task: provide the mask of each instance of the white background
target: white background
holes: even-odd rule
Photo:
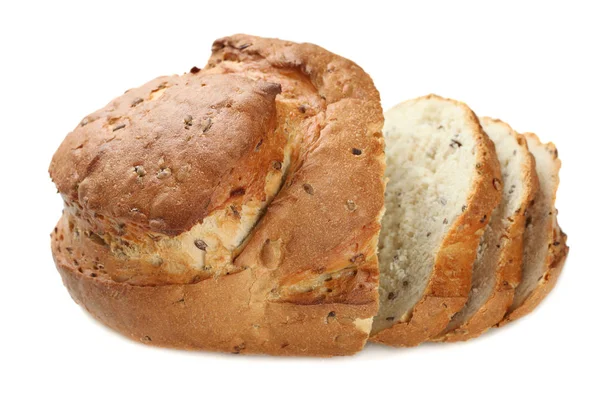
[[[271,3],[197,0],[184,3],[172,0],[156,6],[150,1],[136,3],[117,2],[3,1],[0,6],[0,180],[1,186],[0,390],[1,399],[39,398],[80,399],[156,398],[167,399],[236,397],[251,398],[404,398],[598,398],[598,332],[600,263],[596,255],[597,244],[600,125],[599,77],[600,25],[594,2],[534,3],[377,2],[283,1]],[[563,164],[558,202],[560,224],[569,236],[570,257],[556,289],[531,316],[465,344],[427,344],[417,348],[396,350],[370,344],[357,356],[331,359],[306,359],[185,352],[148,347],[123,338],[92,320],[69,298],[51,259],[49,234],[60,215],[62,203],[46,171],[52,155],[64,136],[85,116],[127,90],[160,75],[182,73],[207,61],[213,39],[238,32],[315,43],[357,62],[375,79],[385,109],[403,100],[433,92],[464,101],[479,114],[502,118],[519,131],[533,131],[557,144]]]

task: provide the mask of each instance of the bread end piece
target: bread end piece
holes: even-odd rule
[[[544,222],[533,239],[526,229],[525,236],[525,243],[522,288],[518,287],[512,304],[504,318],[497,326],[502,326],[508,323],[528,314],[536,308],[555,286],[568,255],[567,236],[558,225],[555,201],[559,183],[559,171],[562,163],[558,157],[558,151],[553,143],[542,143],[538,136],[533,133],[525,133],[529,148],[536,159],[537,170],[540,181],[540,190],[530,211],[528,225],[533,227],[536,222],[531,220],[540,218]],[[532,285],[526,285],[528,278],[538,279],[531,289],[525,289]],[[536,249],[529,246],[529,242],[533,243],[537,237],[541,241]],[[541,204],[545,205],[540,209]]]

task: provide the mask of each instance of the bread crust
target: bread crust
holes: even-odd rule
[[[472,268],[480,238],[489,220],[490,215],[501,199],[502,187],[502,179],[494,144],[484,132],[476,115],[463,103],[450,99],[444,99],[435,95],[429,95],[419,99],[437,98],[452,102],[465,110],[469,120],[469,124],[476,135],[478,172],[473,181],[466,210],[459,216],[450,228],[440,247],[435,259],[435,265],[428,285],[422,298],[414,307],[411,319],[406,322],[400,322],[371,336],[370,341],[398,347],[416,346],[440,333],[447,325],[453,315],[463,307],[468,297],[471,282]]]
[[[549,262],[547,270],[543,278],[536,289],[531,294],[520,307],[508,314],[498,325],[498,327],[504,326],[508,323],[524,316],[533,311],[550,292],[555,286],[564,266],[570,248],[566,245],[567,236],[564,232],[560,231],[559,236],[555,238],[555,243],[560,243],[557,245],[553,245],[554,250],[549,257]]]
[[[545,146],[546,150],[552,155],[554,172],[557,176],[557,180],[552,192],[551,207],[551,211],[553,214],[553,223],[548,225],[546,232],[548,251],[545,260],[546,269],[543,277],[539,280],[537,285],[520,306],[512,310],[509,309],[503,320],[499,322],[497,326],[503,326],[508,323],[524,316],[528,314],[535,309],[554,287],[563,268],[570,248],[566,245],[567,235],[562,231],[557,222],[557,213],[554,206],[559,183],[558,179],[558,175],[561,165],[555,145],[551,142],[544,144],[540,141],[539,137],[533,133],[525,133],[524,136],[535,142],[540,146]]]
[[[83,235],[76,239],[66,212],[52,235],[53,254],[59,271],[72,297],[98,319],[114,329],[138,341],[159,346],[245,353],[323,356],[352,354],[361,349],[368,337],[370,322],[378,307],[378,272],[376,248],[383,208],[385,158],[382,134],[383,117],[377,92],[369,76],[354,63],[316,46],[236,34],[216,41],[206,69],[191,71],[201,79],[219,79],[246,80],[265,88],[267,100],[260,110],[250,110],[260,125],[256,130],[266,132],[289,130],[287,146],[292,147],[289,166],[282,186],[234,258],[235,273],[177,285],[157,278],[151,284],[137,285],[118,281],[92,267],[116,262],[109,248]],[[69,201],[78,200],[91,216],[102,213],[138,224],[149,233],[156,232],[175,237],[214,210],[227,205],[230,200],[225,199],[213,209],[190,213],[183,219],[172,212],[172,218],[162,217],[162,224],[147,224],[115,211],[110,192],[103,202],[81,202],[81,187],[72,190],[69,182],[61,182],[72,161],[56,156],[50,169],[59,189]],[[260,163],[241,163],[250,174],[264,174]],[[223,193],[230,193],[236,182],[224,185]],[[136,206],[124,200],[124,210]],[[164,121],[166,127],[182,121]],[[274,109],[267,99],[274,98]]]
[[[243,353],[263,353],[285,355],[328,356],[350,354],[360,350],[368,334],[355,327],[353,318],[369,318],[376,310],[376,305],[369,303],[360,305],[352,304],[325,304],[305,305],[271,302],[266,304],[254,302],[255,272],[249,269],[239,273],[185,285],[181,284],[150,286],[132,285],[113,281],[99,270],[78,270],[66,249],[71,249],[78,264],[82,264],[81,252],[86,251],[92,259],[103,252],[87,244],[78,248],[65,225],[65,220],[61,219],[52,235],[52,248],[55,261],[64,283],[73,299],[101,322],[138,342],[164,347]]]
[[[502,243],[498,260],[498,265],[495,271],[495,286],[491,295],[485,303],[464,323],[455,329],[435,339],[437,341],[444,341],[451,342],[462,341],[477,337],[502,320],[513,300],[515,290],[521,279],[521,269],[523,254],[523,235],[525,227],[525,212],[529,204],[536,194],[539,187],[539,183],[535,167],[535,159],[528,149],[526,139],[517,133],[507,124],[501,120],[483,117],[482,121],[504,125],[519,145],[525,156],[524,161],[521,166],[521,172],[520,176],[523,183],[524,191],[518,211],[511,216],[512,221],[505,231],[506,239]]]
[[[278,84],[263,82],[256,83],[242,77],[228,77],[217,75],[186,74],[181,76],[159,77],[138,88],[132,89],[103,108],[87,116],[63,141],[53,157],[49,170],[52,179],[65,199],[78,204],[85,210],[137,225],[155,232],[173,236],[186,231],[216,210],[224,208],[231,200],[231,191],[243,186],[245,198],[257,195],[262,189],[262,183],[273,159],[281,159],[282,138],[272,138],[276,122],[275,97],[282,91]],[[260,153],[252,151],[260,140],[269,142]]]

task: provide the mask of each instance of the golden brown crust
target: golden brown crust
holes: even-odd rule
[[[522,201],[518,210],[512,217],[512,221],[505,232],[506,238],[503,242],[498,261],[498,266],[495,272],[495,286],[492,294],[489,298],[471,318],[457,328],[436,339],[451,342],[462,341],[477,337],[502,320],[513,300],[515,290],[521,279],[521,267],[523,255],[523,235],[525,227],[525,211],[537,192],[539,185],[537,174],[535,170],[535,159],[528,149],[526,139],[517,133],[507,124],[500,120],[485,117],[481,120],[488,120],[495,123],[504,125],[521,147],[526,156],[521,167],[521,178],[525,192],[522,196]]]
[[[147,344],[185,349],[199,349],[237,353],[264,353],[286,355],[327,356],[351,354],[361,349],[368,335],[354,325],[353,318],[369,318],[376,310],[376,305],[330,304],[300,305],[289,303],[254,303],[253,298],[255,282],[252,275],[256,272],[249,269],[237,274],[202,281],[196,284],[180,285],[140,286],[114,282],[101,269],[86,268],[86,256],[81,254],[85,250],[90,263],[95,259],[97,252],[88,253],[94,249],[86,244],[79,246],[68,233],[64,225],[65,219],[61,219],[52,235],[52,249],[56,264],[64,283],[74,300],[100,321],[134,340]]]
[[[570,248],[566,245],[567,235],[560,231],[553,244],[553,250],[549,257],[549,262],[547,270],[536,289],[524,302],[521,306],[510,313],[497,325],[502,326],[526,315],[533,311],[550,292],[554,288],[562,270]]]
[[[104,108],[86,117],[65,139],[53,157],[49,172],[59,191],[69,200],[80,205],[87,211],[114,218],[126,223],[135,223],[153,231],[173,235],[184,232],[235,197],[261,196],[265,177],[273,160],[282,160],[284,138],[273,134],[276,121],[275,97],[281,88],[273,83],[257,82],[241,77],[226,77],[218,75],[186,74],[182,76],[160,77],[115,99]],[[253,151],[258,143],[262,143],[262,152]]]
[[[69,162],[55,156],[50,173],[67,200],[76,199],[93,218],[95,210],[138,224],[142,229],[175,235],[190,228],[189,221],[197,222],[230,201],[238,179],[244,182],[265,181],[261,175],[283,152],[282,145],[271,137],[283,134],[291,151],[283,185],[235,256],[233,273],[186,284],[173,284],[157,275],[145,286],[117,282],[96,268],[116,262],[108,246],[93,242],[94,235],[76,237],[67,222],[69,215],[62,218],[53,236],[53,253],[60,273],[73,298],[104,323],[135,339],[163,346],[240,352],[320,356],[350,354],[361,349],[368,336],[369,320],[376,312],[378,276],[376,246],[383,206],[384,143],[381,133],[383,122],[378,93],[368,75],[353,63],[316,46],[240,35],[215,41],[212,55],[204,71],[193,70],[188,85],[218,79],[235,83],[233,91],[226,89],[225,108],[243,85],[249,85],[261,97],[260,88],[265,88],[264,102],[249,101],[247,116],[225,115],[223,121],[250,125],[250,153],[266,147],[269,154],[255,161],[245,154],[248,143],[236,137],[231,144],[237,156],[222,160],[230,168],[238,168],[249,175],[224,176],[210,189],[225,194],[219,201],[180,217],[177,213],[154,215],[148,220],[161,219],[160,225],[131,219],[113,207],[114,198],[109,191],[102,201],[82,201],[82,188],[71,189],[74,178],[68,178]],[[142,208],[128,200],[153,202],[158,193],[148,192],[124,198],[123,209]],[[163,121],[164,126],[182,123],[175,117]],[[190,189],[190,195],[202,198],[201,188]],[[176,204],[178,198],[167,197],[164,201]],[[203,103],[204,99],[192,98],[185,101]],[[211,158],[218,164],[221,151]]]
[[[436,255],[435,264],[432,275],[424,295],[414,308],[412,318],[406,322],[399,322],[371,337],[372,341],[394,346],[414,346],[437,335],[446,327],[452,316],[462,308],[468,297],[471,282],[472,268],[480,238],[492,212],[501,199],[502,183],[500,168],[493,143],[482,129],[476,116],[465,104],[450,100],[465,110],[470,119],[469,123],[476,135],[477,149],[477,173],[472,185],[467,207],[450,228]],[[433,94],[424,98],[437,97]]]
[[[546,244],[548,249],[545,261],[546,266],[544,275],[538,281],[537,285],[521,304],[516,307],[513,304],[506,314],[503,320],[499,322],[497,326],[502,326],[523,316],[528,314],[535,309],[554,287],[562,270],[570,248],[566,245],[567,235],[560,228],[557,221],[557,213],[554,207],[559,182],[558,175],[562,163],[558,157],[558,152],[554,144],[550,142],[545,144],[541,142],[538,136],[532,133],[525,133],[524,136],[533,141],[540,146],[544,146],[552,156],[554,173],[557,178],[554,184],[550,204],[551,212],[553,215],[552,223],[547,225],[546,234],[547,240]]]

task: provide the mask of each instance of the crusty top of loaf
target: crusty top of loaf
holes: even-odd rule
[[[275,97],[281,90],[279,85],[235,76],[186,74],[182,76],[160,77],[115,99],[104,108],[88,116],[68,135],[55,154],[50,167],[50,173],[59,190],[66,198],[77,201],[83,208],[100,214],[148,225],[152,230],[172,234],[187,230],[225,202],[229,197],[245,195],[249,188],[260,191],[263,184],[257,185],[256,171],[266,171],[275,156],[264,151],[257,155],[254,150],[258,143],[270,139],[275,125]]]
[[[275,301],[290,301],[306,304],[339,302],[364,304],[376,302],[378,278],[376,248],[383,203],[385,165],[382,133],[383,118],[378,93],[369,77],[358,65],[314,45],[238,35],[216,41],[207,66],[202,70],[194,67],[187,75],[156,79],[140,88],[133,89],[87,118],[70,134],[54,156],[49,172],[65,198],[73,232],[92,239],[103,256],[99,258],[111,279],[132,284],[153,285],[196,282],[214,276],[233,274],[251,267],[269,272],[269,298]],[[251,225],[245,224],[240,241],[225,242],[229,225],[242,223],[249,211],[256,216]],[[267,191],[269,173],[280,171],[275,188]],[[210,243],[203,234],[219,237]]]
[[[319,282],[325,273],[348,267],[355,268],[376,256],[376,246],[383,206],[384,144],[382,134],[383,117],[378,94],[369,76],[356,64],[311,44],[297,44],[241,35],[215,41],[207,73],[233,73],[281,83],[282,93],[278,98],[279,125],[287,125],[292,141],[296,141],[285,184],[254,231],[247,245],[235,261],[238,266],[259,264],[269,269],[287,289],[280,297],[308,303],[330,301],[366,303],[376,297],[377,271],[370,271],[371,277],[358,278],[361,287],[347,287],[342,290],[327,291],[328,283]],[[323,290],[310,290],[317,285]]]
[[[363,107],[334,106],[351,117],[364,120],[369,130],[378,131],[382,120],[378,93],[368,75],[352,62],[311,44],[302,44],[242,35],[236,35],[214,42],[213,55],[204,71],[194,68],[183,76],[160,77],[115,99],[102,109],[84,118],[59,147],[52,160],[49,172],[59,191],[69,200],[74,201],[85,210],[135,223],[160,233],[176,235],[186,231],[216,210],[225,206],[232,196],[256,196],[268,170],[283,160],[283,144],[272,136],[277,126],[277,112],[288,98],[307,99],[300,112],[311,118],[339,101],[359,100]],[[344,179],[354,173],[362,174],[360,164],[346,162],[343,168],[326,174],[329,179]],[[331,122],[338,126],[351,123],[339,121],[315,121],[314,125],[305,124],[304,129],[318,132]],[[379,201],[370,202],[374,209],[379,209]],[[281,91],[279,107],[274,100]],[[237,65],[227,66],[232,61]]]

